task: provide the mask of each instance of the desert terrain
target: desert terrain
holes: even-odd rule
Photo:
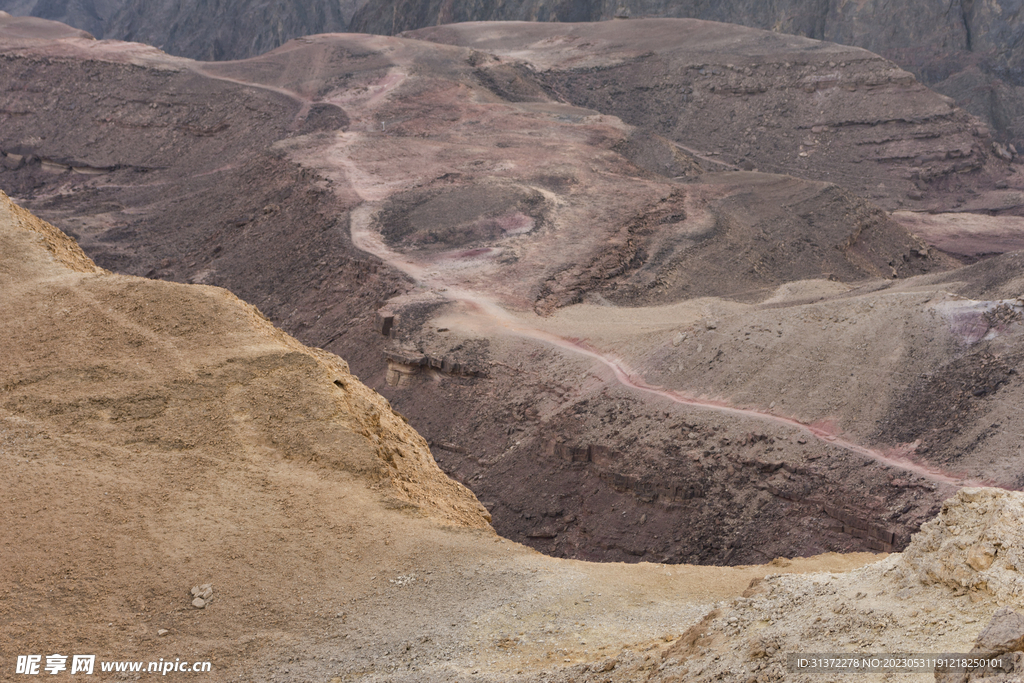
[[[129,274],[227,287],[300,340],[346,357],[356,375],[384,394],[430,442],[444,471],[476,492],[502,535],[564,558],[738,564],[833,551],[897,551],[958,485],[983,483],[1018,489],[1020,269],[1013,247],[1020,167],[996,155],[976,120],[880,58],[862,50],[692,19],[590,24],[472,24],[428,30],[419,39],[355,35],[318,35],[241,62],[196,63],[140,45],[96,40],[56,23],[9,17],[3,35],[3,182],[29,208],[67,229],[103,267]],[[672,113],[663,126],[604,113],[596,92],[618,78],[636,91],[608,102],[644,102],[638,111]],[[946,250],[956,215],[987,225],[985,259]],[[651,95],[674,74],[695,112],[724,112],[713,136],[701,119]],[[748,149],[746,161],[718,151],[716,140],[742,138],[756,121],[769,133]]]
[[[284,680],[803,680],[783,668],[794,648],[968,652],[998,608],[1020,602],[1015,543],[1021,486],[1023,293],[1020,165],[978,120],[886,60],[861,49],[694,19],[634,20],[590,24],[478,23],[431,28],[397,37],[350,34],[309,36],[245,61],[197,62],[136,43],[101,41],[59,23],[0,15],[0,185],[17,203],[4,199],[4,466],[8,471],[4,653],[53,639],[53,651],[87,645],[117,660],[194,654],[216,661],[218,677]],[[210,584],[212,601],[197,608],[189,589]]]
[[[821,680],[785,671],[785,655],[795,651],[968,651],[993,618],[1005,637],[1007,620],[997,608],[1021,603],[1019,540],[1022,496],[997,489],[963,488],[901,555],[833,554],[739,567],[581,562],[545,556],[494,534],[483,506],[437,468],[426,443],[380,395],[361,385],[338,356],[303,346],[225,290],[113,274],[95,266],[73,241],[0,195],[0,278],[3,288],[2,471],[5,488],[0,647],[5,655],[3,679],[16,680],[14,654],[92,654],[100,662],[211,662],[206,680],[338,681],[521,681]],[[104,680],[138,680],[142,674],[102,673]],[[912,673],[883,680],[920,680]]]

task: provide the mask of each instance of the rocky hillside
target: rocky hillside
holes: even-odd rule
[[[1024,183],[965,114],[870,52],[695,19],[635,21],[611,41],[607,24],[478,24],[425,31],[426,40],[357,35],[306,38],[249,61],[205,63],[174,57],[140,44],[97,42],[52,21],[6,18],[2,23],[0,182],[46,218],[69,229],[101,266],[134,275],[228,287],[299,339],[341,355],[426,436],[445,470],[479,494],[499,532],[553,554],[590,559],[739,563],[830,551],[899,549],[956,485],[979,480],[1020,487],[1008,450],[1020,423],[1020,287],[1013,254],[944,276],[959,263],[923,242],[856,191],[872,193],[882,202],[957,211],[962,196],[983,207],[1002,200],[999,230],[1011,232]],[[625,98],[663,115],[631,124],[580,105],[601,98],[618,74],[634,85]],[[743,162],[828,172],[850,186],[742,169]],[[693,84],[688,102],[664,82],[673,73]],[[708,107],[731,113],[712,121],[700,115]]]
[[[98,38],[109,38],[147,43],[173,54],[208,60],[240,59],[269,51],[296,37],[321,33],[347,30],[355,11],[364,4],[364,0],[293,2],[286,0],[271,2],[255,1],[216,3],[199,0],[166,3],[129,0],[0,0],[0,10],[19,16],[30,16],[62,22],[87,31]]]
[[[922,86],[909,73],[865,50],[703,21],[638,19],[626,22],[560,23],[457,24],[409,32],[409,37],[468,47],[517,63],[555,96],[575,105],[616,116],[642,130],[668,138],[701,156],[710,156],[728,168],[777,173],[832,182],[889,209],[941,210],[932,192],[938,191],[947,207],[966,201],[994,165],[1005,173],[1011,164],[995,153],[987,131],[953,103]],[[520,97],[507,67],[480,64],[493,81],[495,90],[511,100]],[[995,189],[995,175],[986,189]]]
[[[960,193],[1019,195],[1013,166],[993,155],[966,115],[871,53],[757,30],[691,20],[650,20],[612,46],[605,24],[462,27],[464,45],[364,35],[329,35],[295,41],[261,57],[237,62],[193,62],[138,44],[94,41],[51,21],[8,18],[2,22],[1,182],[42,216],[69,229],[101,266],[133,275],[228,287],[299,339],[346,357],[356,374],[381,392],[428,438],[444,469],[481,495],[499,532],[553,554],[590,559],[746,564],[784,555],[901,547],[955,485],[980,478],[1015,487],[1016,475],[969,448],[970,458],[948,463],[930,412],[915,414],[912,388],[923,373],[935,375],[937,401],[962,356],[990,391],[964,398],[964,440],[1003,419],[990,444],[1013,438],[1019,378],[1006,371],[1020,335],[1011,298],[1001,336],[964,342],[946,320],[949,313],[982,320],[988,302],[1014,297],[1012,277],[965,311],[948,301],[963,285],[914,280],[958,266],[848,188],[774,173],[740,170],[727,145],[748,145],[750,161],[824,168],[893,204],[931,202],[952,211]],[[707,119],[678,118],[674,98],[662,105],[674,138],[565,101],[556,88],[582,96],[601,78],[639,64],[658,82],[673,70],[695,79],[694,98],[730,108],[709,140]],[[911,179],[922,144],[944,151],[929,163],[935,174]],[[823,100],[830,116],[861,116],[858,122],[815,133]],[[879,429],[899,409],[916,416],[908,433]],[[505,54],[511,29],[536,46],[518,57]],[[751,64],[758,44],[775,54],[760,66]],[[924,464],[911,445],[919,440],[932,448]],[[761,126],[780,142],[762,147]],[[835,69],[840,81],[814,81]],[[551,27],[573,32],[555,41]],[[629,97],[641,101],[646,81]]]
[[[116,275],[97,268],[69,238],[0,195],[0,314],[6,322],[0,335],[0,477],[5,483],[0,520],[6,530],[0,565],[0,646],[4,653],[95,654],[97,676],[104,661],[210,661],[209,680],[447,680],[485,671],[485,680],[530,680],[570,665],[607,661],[624,648],[670,640],[716,601],[736,595],[775,567],[716,569],[590,565],[549,558],[497,537],[487,524],[488,515],[471,493],[439,472],[425,443],[385,401],[350,375],[342,358],[304,346],[273,327],[256,309],[221,289]],[[798,560],[791,571],[846,570],[876,558],[864,555]],[[14,676],[15,656],[4,654],[3,678]],[[647,605],[642,623],[634,619],[639,595]]]
[[[255,309],[219,288],[162,282],[109,273],[95,266],[73,241],[0,195],[0,287],[0,315],[9,322],[0,332],[0,479],[6,482],[0,520],[6,530],[0,566],[0,648],[7,653],[49,654],[92,655],[97,676],[117,661],[210,663],[207,680],[427,682],[441,681],[623,683],[628,681],[821,680],[785,671],[787,655],[799,652],[1014,652],[1024,643],[1020,539],[1024,500],[1020,493],[969,487],[944,503],[901,556],[831,555],[743,567],[593,564],[546,557],[493,535],[479,502],[435,467],[425,442],[386,403],[347,372],[343,359],[302,345],[271,326]],[[893,680],[893,675],[858,675],[857,680]],[[4,671],[15,671],[15,657],[7,656]]]
[[[1011,663],[1024,652],[1024,576],[1019,572],[1019,542],[1022,496],[985,489],[965,489],[944,503],[940,516],[926,524],[904,553],[840,576],[823,574],[776,576],[757,583],[740,598],[719,606],[664,652],[651,657],[622,659],[621,680],[712,682],[716,680],[813,682],[823,680],[927,680],[925,674],[854,673],[844,677],[834,672],[801,673],[791,668],[790,658],[796,653],[847,653],[851,655],[887,653],[973,653],[975,657],[1006,655],[1007,668],[987,668],[973,673],[935,672],[933,680],[942,683],[975,681],[1010,683],[1021,679]]]
[[[706,2],[699,0],[524,0],[517,2],[463,2],[447,0],[390,0],[365,5],[352,21],[350,30],[392,33],[438,24],[491,20],[519,20],[571,22],[608,20],[615,16],[650,17],[685,17],[732,23],[864,48],[892,60],[984,121],[997,133],[1001,141],[1024,148],[1024,63],[1020,48],[1024,32],[1020,0],[931,2],[889,3],[880,0],[852,3],[835,0],[790,0],[768,3],[745,0]]]
[[[791,0],[769,3],[735,0],[711,3],[694,0],[522,0],[508,2],[445,0],[388,0],[370,3],[359,0],[302,3],[238,1],[212,4],[203,0],[169,3],[142,2],[138,0],[0,0],[0,10],[62,21],[101,37],[147,42],[174,54],[200,59],[243,59],[270,50],[293,38],[322,32],[347,31],[387,34],[452,22],[507,20],[578,22],[606,20],[616,16],[696,18],[738,24],[865,48],[895,61],[926,83],[949,96],[986,122],[1003,142],[1024,148],[1024,65],[1019,48],[1023,32],[1019,0],[985,2],[958,0],[943,5],[921,0],[910,4],[875,1],[851,3],[834,0]]]

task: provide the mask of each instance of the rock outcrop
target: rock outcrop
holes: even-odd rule
[[[957,590],[983,591],[991,594],[1000,605],[1019,604],[1024,598],[1024,550],[1021,546],[1020,525],[1024,515],[1024,503],[1019,496],[1010,496],[991,489],[964,489],[945,503],[939,516],[925,524],[903,556],[903,562],[922,582],[940,583]]]

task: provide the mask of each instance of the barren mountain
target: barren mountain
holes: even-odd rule
[[[0,196],[0,314],[7,323],[0,334],[0,470],[6,483],[0,517],[6,532],[0,551],[0,640],[5,678],[19,678],[15,655],[36,656],[41,674],[69,672],[74,655],[93,655],[94,676],[131,680],[168,664],[209,665],[206,680],[343,681],[607,681],[820,680],[820,675],[786,673],[787,656],[801,652],[949,651],[1020,649],[1022,596],[1019,549],[1022,494],[988,489],[962,489],[900,556],[830,555],[745,568],[596,564],[547,557],[493,535],[474,496],[439,472],[425,443],[385,401],[350,374],[342,358],[303,345],[274,328],[256,309],[222,289],[114,275],[95,266],[72,240]],[[920,675],[857,674],[857,680],[917,680]]]
[[[614,115],[645,132],[660,135],[720,161],[728,168],[744,168],[833,182],[889,209],[906,204],[921,211],[961,205],[982,190],[1001,192],[992,185],[1007,172],[1007,161],[996,156],[987,134],[972,117],[915,81],[911,74],[864,50],[702,21],[638,20],[567,25],[554,23],[459,24],[415,31],[408,36],[467,47],[520,63],[558,97],[575,105]],[[498,67],[492,77],[499,89],[512,76]],[[994,203],[990,209],[1003,211],[1009,207]],[[514,84],[503,95],[516,97]]]
[[[34,210],[70,231],[103,267],[135,275],[226,286],[301,340],[342,355],[428,439],[445,470],[478,493],[500,533],[563,557],[735,564],[832,551],[899,549],[957,486],[978,481],[1019,488],[1021,289],[1019,255],[1010,253],[964,268],[856,193],[870,189],[887,206],[922,204],[948,215],[975,205],[994,252],[1015,244],[1022,179],[969,117],[886,62],[861,50],[694,20],[635,22],[613,42],[607,25],[481,24],[431,32],[428,37],[466,45],[360,35],[309,37],[252,60],[203,64],[137,44],[92,41],[55,23],[7,18],[0,35],[1,184]],[[581,106],[586,93],[638,66],[653,79],[704,79],[692,98],[725,115],[691,124],[664,101],[664,132]],[[725,144],[746,145],[752,166],[816,176],[827,168],[836,182],[740,169]],[[947,220],[921,233],[949,237]]]
[[[1017,0],[890,3],[878,0],[852,3],[835,0],[787,0],[769,3],[744,0],[709,2],[702,0],[521,0],[514,2],[431,0],[391,0],[364,4],[349,25],[349,30],[393,34],[435,25],[480,21],[594,22],[619,17],[667,17],[703,19],[741,25],[864,48],[890,59],[935,89],[951,97],[998,132],[1001,142],[1024,146],[1024,73],[1020,49],[1024,26],[1021,22],[1021,3]]]
[[[1019,0],[928,2],[841,2],[837,0],[786,0],[769,3],[740,0],[709,2],[702,0],[501,0],[391,0],[370,3],[360,0],[337,2],[256,2],[245,0],[214,4],[203,0],[164,2],[133,0],[0,0],[0,10],[65,22],[100,37],[146,42],[176,54],[198,59],[240,59],[255,56],[301,36],[324,32],[353,31],[390,35],[435,25],[475,21],[519,21],[568,22],[599,21],[619,17],[675,17],[720,21],[865,48],[892,60],[979,117],[994,130],[1001,142],[1024,148],[1024,79],[1019,48],[1022,34]]]

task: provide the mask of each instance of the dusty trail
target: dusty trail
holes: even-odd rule
[[[282,96],[293,101],[299,107],[290,124],[291,130],[297,130],[306,119],[314,105],[329,105],[337,107],[351,118],[350,127],[357,129],[376,130],[376,122],[364,120],[360,115],[369,112],[406,79],[407,73],[397,64],[393,65],[382,78],[360,84],[360,86],[333,91],[327,97],[317,97],[314,90],[307,88],[291,88],[218,72],[217,65],[203,62],[189,62],[188,68],[211,79],[262,90]],[[389,41],[384,37],[349,35],[351,42],[371,50],[381,48],[376,44]],[[312,47],[312,56],[306,67],[308,74],[315,74],[324,70],[324,53]],[[306,38],[294,44],[280,48],[279,51],[298,51],[316,43],[315,39]]]
[[[693,397],[684,393],[650,385],[623,361],[575,339],[559,336],[533,326],[510,313],[493,300],[474,291],[467,290],[444,280],[435,269],[390,249],[369,226],[372,209],[365,204],[352,214],[352,241],[356,247],[373,254],[405,273],[416,282],[442,294],[449,300],[466,304],[476,317],[473,326],[496,328],[504,332],[551,345],[591,359],[608,368],[619,383],[637,392],[659,397],[681,405],[747,418],[751,418],[795,428],[818,440],[871,459],[882,465],[900,469],[933,482],[956,487],[982,485],[1000,486],[993,483],[966,479],[938,469],[932,468],[841,438],[828,430],[791,418],[753,409],[732,406],[723,401]]]
[[[315,101],[311,98],[305,97],[293,90],[281,87],[231,77],[215,73],[205,68],[200,64],[192,66],[193,70],[202,75],[211,79],[267,91],[280,95],[295,102],[299,108],[292,120],[291,125],[294,129],[305,119]]]

